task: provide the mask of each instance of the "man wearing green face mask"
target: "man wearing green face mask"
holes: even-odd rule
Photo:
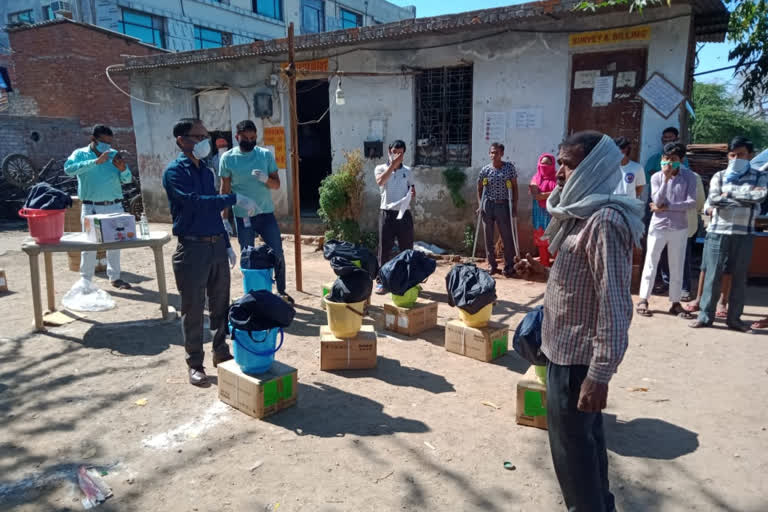
[[[122,205],[123,195],[121,184],[132,182],[132,173],[118,151],[112,149],[113,131],[105,125],[95,125],[92,131],[91,142],[88,146],[75,150],[66,161],[64,167],[65,173],[70,176],[76,176],[78,180],[78,195],[82,202],[81,223],[86,215],[125,212]],[[107,275],[113,287],[120,289],[128,289],[132,287],[120,278],[120,250],[107,251]],[[81,252],[80,274],[82,278],[89,281],[93,278],[96,261],[96,252]]]
[[[637,314],[644,316],[651,316],[648,303],[661,252],[666,246],[668,255],[670,275],[669,299],[671,303],[670,313],[687,318],[694,318],[681,305],[685,250],[688,233],[688,210],[696,207],[697,190],[695,175],[681,163],[686,153],[685,146],[679,143],[670,143],[665,145],[661,163],[661,172],[654,174],[651,179],[651,199],[650,208],[653,213],[647,237],[647,250],[640,288],[640,301],[637,306]]]

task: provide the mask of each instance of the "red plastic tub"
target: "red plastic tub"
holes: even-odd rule
[[[19,215],[27,219],[30,235],[38,244],[55,244],[59,242],[64,232],[65,210],[46,210],[23,208],[19,211]]]

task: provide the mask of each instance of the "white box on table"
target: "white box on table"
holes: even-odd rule
[[[85,216],[84,229],[87,235],[89,241],[98,243],[109,242],[116,242],[136,239],[136,225],[134,215],[127,213],[113,213],[111,214],[95,214]]]

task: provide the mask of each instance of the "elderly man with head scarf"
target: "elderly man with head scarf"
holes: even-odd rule
[[[559,253],[550,271],[545,294],[541,349],[549,360],[547,372],[547,424],[554,467],[568,510],[572,512],[609,512],[615,510],[614,498],[609,489],[606,448],[601,411],[606,405],[609,382],[622,360],[628,344],[628,331],[632,315],[632,304],[630,292],[632,245],[639,246],[644,232],[642,201],[613,193],[621,178],[620,164],[622,155],[612,139],[597,132],[587,131],[573,134],[561,144],[558,157],[558,186],[549,197],[547,205],[552,220],[544,235],[550,242],[550,253]],[[518,262],[517,269],[524,272],[534,263],[530,259]]]

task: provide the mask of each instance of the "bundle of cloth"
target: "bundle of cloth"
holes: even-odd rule
[[[402,252],[394,258],[383,265],[379,271],[379,278],[382,286],[385,292],[390,292],[397,295],[403,295],[410,289],[424,282],[436,270],[436,261],[430,258],[425,254],[420,251],[415,251],[410,249]]]
[[[329,261],[332,268],[338,277],[331,288],[327,300],[332,302],[351,303],[362,302],[368,299],[372,292],[373,282],[379,270],[376,257],[365,247],[347,242],[335,240],[330,240],[324,244],[323,252],[325,259]]]
[[[489,304],[493,303],[497,298],[495,287],[495,281],[488,272],[479,268],[473,264],[458,264],[453,266],[446,277],[446,286],[449,305],[463,310],[470,314],[475,314]]]
[[[249,246],[242,249],[240,263],[242,269],[249,269],[253,270],[258,269],[268,269],[275,268],[277,261],[277,256],[269,246],[263,244],[256,247]]]
[[[229,307],[229,324],[233,330],[239,330],[248,332],[269,330],[276,327],[283,328],[288,327],[294,319],[295,311],[293,305],[283,300],[279,297],[266,290],[251,290]]]
[[[48,210],[63,210],[72,206],[72,199],[68,194],[60,190],[45,182],[40,182],[33,186],[28,194],[24,207],[29,209]]]

